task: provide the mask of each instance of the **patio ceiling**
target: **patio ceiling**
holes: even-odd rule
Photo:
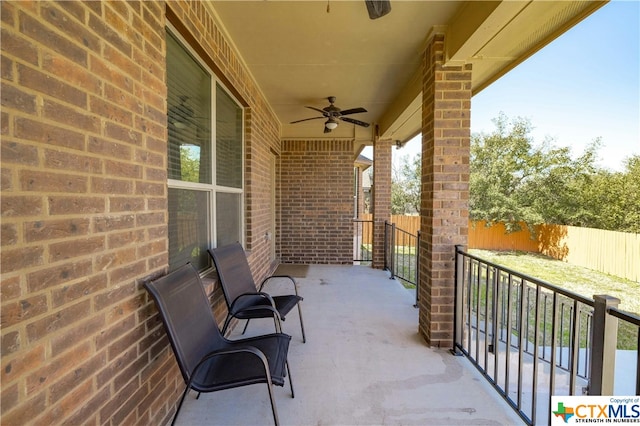
[[[447,65],[471,63],[473,67],[472,92],[477,93],[601,6],[605,2],[575,1],[412,1],[391,0],[392,11],[387,15],[375,20],[369,19],[364,0],[272,1],[223,1],[206,2],[237,50],[280,121],[282,138],[306,138],[343,137],[357,140],[356,149],[371,142],[375,126],[364,128],[343,122],[330,134],[323,134],[324,120],[313,120],[295,124],[288,123],[318,115],[304,105],[322,108],[328,105],[327,96],[337,96],[336,106],[345,109],[363,106],[369,112],[352,115],[355,119],[378,124],[378,132],[381,137],[405,142],[419,133],[421,128],[421,54],[432,31],[446,32]]]

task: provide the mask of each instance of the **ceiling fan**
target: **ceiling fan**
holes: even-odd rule
[[[366,5],[369,16],[370,19],[374,20],[384,16],[391,11],[391,7],[390,0],[365,0]],[[330,5],[329,0],[327,0],[327,13],[330,13]]]
[[[323,116],[309,118],[290,122],[291,124],[318,119],[327,119],[324,129],[324,133],[329,133],[338,126],[339,120],[355,124],[364,127],[369,127],[370,124],[365,122],[344,116],[359,113],[367,112],[367,110],[361,107],[342,110],[334,105],[336,98],[335,96],[330,96],[327,98],[330,104],[330,105],[322,109],[310,106],[305,106],[305,107],[321,113]]]

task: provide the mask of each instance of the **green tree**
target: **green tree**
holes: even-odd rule
[[[475,220],[485,220],[489,225],[499,222],[504,223],[508,231],[520,230],[520,223],[524,223],[531,228],[538,224],[561,224],[640,233],[640,155],[632,156],[625,161],[623,172],[612,172],[596,165],[601,142],[598,137],[575,159],[568,147],[554,148],[552,139],[547,139],[538,145],[531,136],[532,126],[529,120],[522,118],[509,120],[503,113],[493,120],[497,128],[489,134],[474,134],[471,139],[470,178],[470,219]],[[420,155],[411,159],[406,155],[392,174],[392,214],[406,214],[420,209],[421,165]]]
[[[180,149],[181,177],[183,181],[194,182],[200,182],[200,147],[185,146],[181,146]]]
[[[530,205],[534,211],[538,212],[545,223],[549,223],[580,226],[587,226],[594,221],[594,212],[592,206],[586,202],[585,192],[589,190],[594,176],[598,169],[595,164],[597,160],[597,152],[600,146],[600,139],[595,139],[578,158],[573,159],[568,148],[550,149],[546,154],[543,167],[539,172],[535,179],[529,180],[523,188],[523,196],[525,204]]]
[[[599,140],[594,141],[580,158],[572,159],[569,148],[555,148],[549,139],[536,145],[531,135],[532,126],[528,119],[518,118],[511,121],[502,114],[493,121],[497,129],[489,134],[474,134],[471,139],[470,180],[470,218],[474,220],[484,220],[489,224],[503,221],[508,231],[520,230],[520,221],[531,227],[541,223],[578,224],[591,215],[582,201],[580,188],[584,188],[596,168],[595,163]]]
[[[627,158],[624,164],[625,168],[623,172],[611,172],[607,170],[599,170],[595,173],[589,186],[582,191],[585,204],[590,206],[592,211],[592,220],[584,225],[595,228],[640,233],[640,154]]]
[[[625,218],[622,225],[617,229],[627,232],[631,232],[640,233],[640,155],[636,155],[628,158],[625,162],[625,168],[623,188],[624,193],[622,198],[624,203],[621,209],[625,211]]]
[[[400,157],[399,168],[394,168],[392,175],[391,194],[391,202],[392,214],[401,214],[420,213],[420,207],[421,169],[421,159],[420,155],[415,155],[412,160],[409,156]]]

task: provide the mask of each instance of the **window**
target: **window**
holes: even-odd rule
[[[169,266],[171,271],[189,261],[201,271],[210,267],[210,260],[206,249],[242,240],[243,224],[243,112],[241,107],[225,90],[210,71],[197,60],[169,31],[167,37],[168,135],[168,160]]]

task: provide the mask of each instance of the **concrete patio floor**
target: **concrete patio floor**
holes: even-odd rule
[[[398,281],[390,280],[387,272],[363,266],[283,265],[284,271],[295,275],[304,301],[302,305],[307,343],[302,343],[297,311],[291,311],[283,325],[283,331],[292,336],[289,352],[289,360],[296,396],[292,399],[288,384],[274,389],[280,424],[285,425],[506,425],[524,424],[521,419],[481,376],[466,358],[451,355],[447,349],[429,348],[417,332],[418,310],[414,308],[414,293],[405,289]],[[176,425],[252,425],[273,424],[266,385],[262,384],[201,395],[197,401],[193,392],[186,399]],[[253,320],[249,326],[246,336],[274,332],[272,320]],[[275,295],[285,287],[283,282],[273,281],[264,289]],[[230,338],[238,338],[242,324],[231,333]]]

